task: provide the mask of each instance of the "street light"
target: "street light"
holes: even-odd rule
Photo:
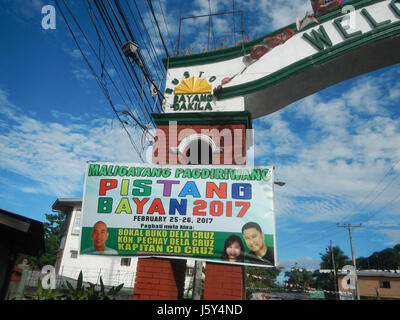
[[[149,78],[147,74],[144,72],[143,67],[139,59],[135,53],[138,51],[139,47],[135,42],[129,41],[122,46],[122,50],[124,54],[127,58],[131,57],[134,61],[140,68],[145,74],[146,77]]]
[[[122,48],[123,52],[126,57],[135,57],[135,54],[139,47],[137,44],[131,41],[129,41],[123,45]]]
[[[287,183],[280,181],[274,181],[274,185],[275,184],[279,186],[283,186]]]
[[[151,87],[150,91],[152,96],[156,95],[159,91],[159,90],[156,85],[154,80],[152,80],[150,76],[145,69],[142,64],[136,53],[138,51],[139,47],[136,43],[132,41],[129,41],[123,45],[121,47],[124,54],[127,58],[132,58],[133,60],[141,70],[144,74],[147,79],[151,82]],[[138,52],[139,56],[141,55]]]

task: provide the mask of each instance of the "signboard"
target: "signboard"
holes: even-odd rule
[[[211,72],[227,72],[209,66],[204,66],[205,70],[209,68],[209,72],[196,68],[189,68],[191,72],[181,68],[175,69],[171,69],[166,80],[166,86],[164,94],[165,99],[163,103],[163,108],[166,113],[182,113],[205,112],[244,111],[244,102],[243,97],[239,97],[232,99],[228,99],[225,101],[218,101],[213,94],[213,90],[218,87],[217,77]]]
[[[82,211],[82,226],[80,254],[111,255],[123,256],[193,258],[208,261],[273,267],[276,263],[275,221],[273,199],[273,167],[219,166],[163,166],[129,163],[88,162],[87,166]]]
[[[323,291],[314,290],[308,293],[308,298],[311,299],[326,299],[325,294],[325,292]]]
[[[349,293],[339,292],[339,300],[355,300],[355,298],[353,294]]]

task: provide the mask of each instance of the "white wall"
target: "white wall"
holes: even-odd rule
[[[121,257],[99,256],[79,255],[80,239],[80,234],[75,233],[73,232],[75,221],[77,214],[79,219],[80,210],[74,209],[70,214],[72,215],[69,225],[65,242],[63,248],[61,259],[59,262],[58,274],[60,275],[77,279],[81,270],[83,273],[83,280],[94,283],[100,283],[99,277],[102,276],[102,278],[104,285],[116,286],[124,282],[124,288],[134,286],[137,263],[137,258],[132,256],[130,266],[121,266]],[[71,257],[73,250],[78,253],[76,258]],[[77,223],[79,227],[77,231],[80,232],[80,223]]]

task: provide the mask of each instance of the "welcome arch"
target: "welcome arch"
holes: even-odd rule
[[[248,111],[253,119],[270,114],[300,99],[343,81],[400,62],[400,0],[359,0],[345,3],[346,7],[355,9],[352,15],[341,7],[319,18],[318,23],[314,22],[299,30],[295,23],[280,29],[266,36],[240,46],[201,54],[163,59],[168,71],[166,82],[164,110],[167,113],[197,113],[233,111],[239,112]],[[204,79],[212,86],[212,101],[211,94],[197,94],[196,88],[183,94],[174,89],[183,81],[191,78]],[[347,22],[350,18],[355,19],[355,28],[348,28]],[[204,107],[206,100],[208,108]]]

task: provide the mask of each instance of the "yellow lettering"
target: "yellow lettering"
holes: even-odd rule
[[[117,214],[121,214],[119,213],[124,212],[128,214],[131,214],[132,212],[129,202],[128,198],[121,198],[121,200],[115,212]]]

